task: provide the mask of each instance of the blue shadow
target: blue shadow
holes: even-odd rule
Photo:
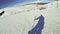
[[[32,30],[27,33],[30,34],[43,34],[41,33],[43,28],[44,28],[44,16],[40,15],[42,16],[40,16],[34,20],[38,20],[39,19],[38,23],[37,24]]]

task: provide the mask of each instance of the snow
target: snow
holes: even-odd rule
[[[53,1],[55,2],[52,2],[48,4],[47,4],[49,8],[57,8],[57,1]],[[58,1],[58,8],[60,8],[60,1]]]
[[[28,31],[32,29],[37,23],[38,20],[35,21],[33,20],[42,14],[45,18],[45,23],[44,28],[42,32],[42,34],[59,34],[60,32],[60,2],[59,0],[59,5],[57,9],[56,6],[56,2],[53,2],[43,6],[41,7],[45,7],[47,8],[43,10],[39,10],[40,6],[40,5],[33,4],[22,6],[18,6],[17,4],[17,6],[5,8],[0,10],[1,11],[3,11],[4,9],[5,13],[5,14],[1,16],[0,17],[0,34],[28,34]],[[51,5],[52,4],[54,5]]]

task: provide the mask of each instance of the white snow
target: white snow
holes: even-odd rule
[[[60,2],[59,0],[59,5],[57,9],[56,6],[56,2],[52,2],[53,5],[51,5],[51,3],[48,4],[43,7],[45,7],[47,8],[43,10],[39,10],[40,6],[39,4],[38,6],[35,4],[31,5],[33,4],[22,6],[18,6],[17,4],[17,6],[5,8],[0,10],[1,11],[3,11],[4,9],[5,13],[2,17],[0,15],[0,34],[28,34],[28,31],[32,29],[37,23],[38,20],[35,21],[33,20],[42,14],[45,18],[45,23],[44,28],[42,32],[42,34],[59,34],[60,32]]]

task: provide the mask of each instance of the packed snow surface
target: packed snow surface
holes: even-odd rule
[[[43,4],[42,6],[47,8],[43,10],[38,9],[42,7],[40,7],[41,5],[33,4],[20,6],[19,5],[12,7],[5,8],[0,10],[1,11],[3,11],[4,9],[5,13],[1,16],[0,17],[0,34],[28,34],[28,31],[32,29],[37,23],[38,20],[34,21],[34,19],[41,15],[43,15],[45,19],[44,21],[45,25],[44,23],[44,29],[42,30],[42,34],[60,34],[60,0],[58,4],[59,4],[58,9],[56,6],[56,2],[53,2],[43,6]],[[51,4],[52,4],[52,5],[51,6]]]

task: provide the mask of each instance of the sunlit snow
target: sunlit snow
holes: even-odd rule
[[[5,11],[5,15],[4,13],[1,17],[0,15],[0,34],[28,34],[28,31],[32,29],[37,23],[38,20],[35,21],[33,20],[42,14],[45,18],[44,24],[45,22],[44,27],[44,28],[42,32],[42,34],[60,34],[60,2],[59,0],[59,5],[57,9],[56,5],[57,7],[56,2],[54,2],[47,4],[43,6],[42,4],[42,6],[40,5],[32,4],[20,6],[19,5],[12,7],[5,8],[0,10],[1,11]],[[41,7],[45,7],[47,9],[40,10]],[[52,4],[52,5],[51,6],[51,4]]]

